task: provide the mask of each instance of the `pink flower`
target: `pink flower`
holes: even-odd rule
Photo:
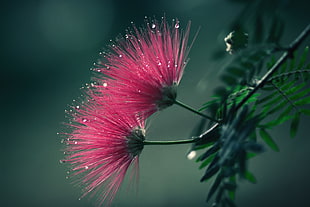
[[[177,95],[177,89],[183,74],[187,61],[187,57],[189,50],[187,46],[189,34],[190,22],[184,33],[179,27],[179,20],[175,20],[171,26],[163,19],[160,23],[154,20],[151,23],[147,22],[144,28],[136,28],[134,25],[132,31],[128,31],[124,38],[119,38],[110,46],[111,52],[104,54],[105,60],[100,60],[95,70],[102,73],[111,79],[98,78],[95,80],[99,83],[97,91],[103,94],[109,94],[120,107],[133,113],[144,113],[147,117],[155,112],[165,108],[173,104]]]
[[[75,112],[72,115],[72,122],[69,124],[73,130],[65,141],[67,145],[66,150],[67,157],[61,161],[72,164],[71,176],[76,178],[75,182],[82,185],[84,189],[83,197],[89,193],[98,196],[99,205],[105,203],[109,205],[115,196],[119,188],[130,165],[133,164],[136,171],[138,167],[138,156],[143,148],[143,142],[145,134],[144,125],[144,119],[131,113],[122,113],[107,99],[106,105],[100,101],[99,105],[96,99],[100,97],[94,93],[90,93],[91,98],[88,102],[81,106],[76,106]]]

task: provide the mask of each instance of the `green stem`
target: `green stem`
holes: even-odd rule
[[[183,144],[193,143],[197,141],[198,140],[194,138],[194,139],[181,140],[171,141],[154,141],[144,140],[143,143],[145,145],[168,145]]]
[[[214,122],[219,123],[219,121],[198,111],[187,105],[183,103],[178,100],[175,100],[174,102],[175,104],[180,106],[198,115],[210,120]]]

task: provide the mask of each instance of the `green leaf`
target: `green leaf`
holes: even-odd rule
[[[233,200],[226,197],[224,200],[226,204],[230,207],[237,207],[235,203],[234,204]]]
[[[274,107],[267,112],[265,112],[269,114],[268,115],[272,114],[284,108],[283,107],[288,104],[287,100],[283,100],[285,101],[282,101]]]
[[[257,153],[249,152],[247,152],[247,154],[246,159],[250,159],[257,156]]]
[[[259,100],[258,100],[257,104],[261,104],[265,102],[270,100],[272,98],[278,94],[278,91],[274,91],[273,93],[267,96],[266,96],[263,98]],[[272,85],[272,90],[276,90],[275,89]]]
[[[300,84],[299,84],[295,86],[293,86],[285,91],[286,95],[290,95],[298,91],[303,88],[306,84],[307,83],[302,83]]]
[[[251,102],[255,102],[257,101],[259,96],[261,95],[257,93],[253,94],[247,101],[246,104],[253,103]],[[249,93],[244,93],[244,94],[236,98],[236,104],[240,103],[247,95]]]
[[[267,62],[267,68],[271,68],[276,62],[276,60],[275,56],[270,57],[272,58]]]
[[[267,123],[262,125],[263,128],[267,128],[271,129],[273,127],[281,124],[293,118],[295,116],[289,115],[285,115],[287,116],[283,116],[280,118],[275,119]]]
[[[199,167],[199,169],[203,169],[205,167],[209,164],[211,163],[215,156],[215,154],[213,154],[208,157],[208,158],[203,161]]]
[[[247,171],[246,170],[245,177],[249,182],[250,182],[254,184],[258,183],[257,182],[257,179],[256,178],[251,172]]]
[[[207,202],[208,202],[218,188],[221,182],[223,177],[222,176],[220,173],[216,178],[208,194],[207,198]]]
[[[295,94],[290,97],[290,101],[291,99],[293,101],[303,97],[309,94],[310,94],[310,88],[308,88],[304,90],[299,92],[300,93]]]
[[[232,190],[228,192],[229,197],[231,200],[235,200],[235,192],[236,188],[235,190]],[[236,176],[231,176],[229,179],[230,182],[236,184]]]
[[[294,103],[296,106],[300,106],[308,104],[310,104],[310,96],[304,98],[300,100],[299,100]]]
[[[210,165],[208,169],[206,171],[204,175],[201,179],[200,182],[202,182],[210,178],[216,174],[220,169],[221,168],[217,165],[210,166],[212,165]]]
[[[300,112],[306,115],[310,116],[310,110],[308,109],[300,109]]]
[[[290,127],[290,134],[291,138],[294,138],[296,135],[298,128],[300,120],[300,113],[297,113],[295,114]]]
[[[261,137],[266,144],[273,150],[277,152],[279,152],[279,149],[277,145],[273,140],[269,133],[265,130],[262,127],[259,132]]]
[[[219,107],[219,102],[218,104],[217,100],[213,100],[215,101],[211,103],[212,102],[205,103],[205,105],[201,108],[199,110],[200,112],[205,110],[209,110],[207,111],[211,112],[211,116],[213,117],[217,111]]]
[[[288,62],[286,61],[280,68],[277,73],[278,74],[285,73],[288,67]]]
[[[265,114],[267,114],[272,110],[271,108],[280,101],[282,101],[280,100],[284,97],[280,96],[277,96],[277,97],[273,99],[267,103],[263,105],[263,111],[261,111]]]
[[[209,147],[215,143],[213,142],[209,142],[205,144],[195,145],[193,150],[199,150]],[[196,162],[199,162],[201,160],[197,160],[200,158],[198,157]]]
[[[286,84],[277,90],[276,93],[278,93],[278,96],[274,95],[275,93],[275,92],[259,101],[259,103],[261,103],[271,97],[273,96],[275,97],[268,102],[263,105],[263,111],[261,111],[265,114],[271,114],[276,112],[283,108],[285,105],[290,104],[287,99],[289,99],[289,95],[290,95],[301,89],[304,85],[303,83],[296,86],[293,86],[293,84],[297,81],[291,81],[287,84]],[[282,93],[281,94],[278,90],[281,90]],[[280,100],[283,99],[283,101]]]
[[[289,106],[279,115],[278,119],[281,120],[286,118],[284,117],[287,117],[292,110],[293,108],[291,105]]]

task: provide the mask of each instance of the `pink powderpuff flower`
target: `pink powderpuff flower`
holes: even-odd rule
[[[145,135],[145,121],[143,117],[129,113],[123,113],[110,102],[106,99],[106,104],[102,103],[98,104],[96,100],[99,97],[94,93],[89,93],[91,98],[87,103],[80,106],[76,106],[74,112],[71,113],[72,121],[69,125],[72,129],[65,141],[67,145],[65,154],[67,154],[63,162],[71,164],[71,168],[70,177],[75,177],[75,183],[81,185],[84,189],[83,197],[89,193],[97,196],[99,205],[105,204],[110,205],[117,192],[120,187],[128,168],[132,165],[137,177],[139,155],[143,148],[143,142]]]
[[[118,38],[110,47],[110,52],[102,53],[104,58],[96,64],[94,70],[110,78],[96,78],[95,80],[99,83],[97,87],[98,92],[104,94],[109,94],[120,107],[133,113],[144,113],[147,117],[155,112],[174,104],[177,94],[177,89],[183,74],[184,69],[187,63],[187,58],[190,47],[187,46],[190,28],[190,21],[184,31],[180,29],[180,25],[178,20],[174,20],[171,27],[163,17],[161,22],[154,20],[150,22],[147,21],[145,27],[139,29],[134,26],[123,38]]]

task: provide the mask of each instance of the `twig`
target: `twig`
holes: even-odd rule
[[[293,53],[307,36],[309,35],[310,31],[310,23],[301,33],[290,45],[288,48],[278,60],[268,71],[258,82],[256,86],[254,87],[252,91],[250,91],[248,95],[237,105],[236,110],[240,109],[246,102],[256,91],[264,86],[264,85],[270,78],[280,67],[288,58],[292,57]]]

